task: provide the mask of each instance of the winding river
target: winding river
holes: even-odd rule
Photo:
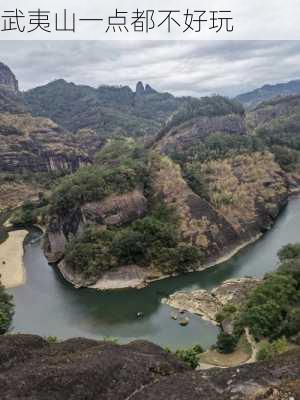
[[[13,323],[15,332],[32,333],[47,336],[51,335],[63,338],[81,336],[100,339],[104,337],[118,338],[120,343],[138,339],[147,339],[164,346],[175,348],[182,348],[200,344],[205,348],[216,342],[217,328],[209,322],[190,314],[190,324],[183,328],[178,322],[170,318],[171,309],[166,305],[161,305],[161,298],[177,290],[201,288],[212,288],[227,279],[242,276],[262,276],[265,272],[275,270],[277,259],[276,252],[285,244],[300,241],[300,196],[291,199],[274,226],[261,240],[243,250],[229,261],[204,271],[167,279],[153,283],[150,287],[140,290],[131,289],[119,291],[99,292],[89,289],[77,290],[63,280],[59,274],[48,264],[42,252],[40,241],[25,245],[24,263],[27,273],[27,283],[23,286],[9,290],[14,296],[16,311]],[[136,316],[137,312],[141,312],[145,315],[139,320]]]

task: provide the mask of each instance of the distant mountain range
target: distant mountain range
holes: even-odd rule
[[[119,135],[142,136],[158,133],[175,112],[185,107],[186,103],[202,101],[207,98],[198,99],[190,97],[176,97],[169,93],[159,93],[149,85],[138,81],[135,92],[128,86],[109,86],[103,85],[97,88],[68,82],[62,79],[56,80],[42,86],[21,93],[18,88],[18,81],[6,64],[0,63],[0,111],[17,113],[27,111],[34,116],[49,118],[66,130],[74,133],[82,129],[91,129],[102,137],[108,137],[115,134]],[[300,94],[300,79],[289,82],[263,86],[250,92],[241,94],[234,98],[247,109],[253,109],[260,103],[281,96]]]
[[[243,104],[246,109],[252,109],[261,102],[270,100],[275,97],[280,96],[284,96],[298,94],[300,93],[300,80],[295,80],[285,83],[280,83],[272,85],[265,85],[252,91],[237,96],[235,99]]]
[[[110,136],[114,134],[122,134],[134,136],[141,136],[158,132],[164,122],[183,102],[185,98],[177,98],[168,93],[158,93],[148,85],[138,81],[135,92],[129,86],[101,86],[97,89],[89,86],[77,85],[60,79],[43,86],[24,92],[24,101],[27,108],[34,116],[41,116],[50,118],[69,131],[74,132],[84,128],[92,129],[103,137]]]
[[[69,131],[75,132],[83,128],[88,128],[92,129],[102,136],[110,136],[114,133],[141,136],[158,132],[168,118],[176,111],[183,106],[190,97],[176,97],[169,93],[160,93],[138,81],[135,92],[128,86],[113,87],[109,86],[101,86],[97,88],[70,83],[60,79],[43,86],[24,92],[24,102],[29,111],[35,116],[42,116],[50,118]],[[300,94],[300,80],[294,80],[289,82],[270,85],[265,85],[250,92],[239,95],[234,99],[241,103],[247,109],[253,109],[260,103],[281,96]]]

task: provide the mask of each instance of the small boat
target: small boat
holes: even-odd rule
[[[179,319],[179,323],[181,326],[185,326],[189,324],[189,319],[190,318],[186,317],[184,318],[180,320]]]
[[[175,313],[171,313],[170,315],[173,320],[177,320],[177,314]]]
[[[141,312],[137,312],[136,316],[138,317],[136,318],[141,318],[145,315]]]

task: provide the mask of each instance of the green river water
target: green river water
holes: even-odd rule
[[[185,327],[180,326],[178,322],[170,318],[171,308],[161,304],[161,299],[175,291],[200,288],[211,289],[227,279],[242,276],[263,276],[265,272],[275,270],[277,259],[276,252],[285,244],[300,241],[300,197],[291,199],[274,226],[261,240],[243,250],[229,261],[206,270],[159,281],[142,290],[131,289],[118,291],[100,292],[89,289],[75,289],[63,280],[53,267],[49,266],[41,250],[41,242],[25,245],[24,262],[28,279],[24,286],[9,290],[14,296],[16,311],[13,323],[14,332],[33,333],[47,336],[52,335],[61,339],[80,336],[100,339],[104,337],[118,338],[121,343],[137,339],[147,339],[164,346],[175,348],[183,348],[198,344],[206,348],[215,342],[218,331],[215,326],[197,316],[189,315],[190,323]],[[137,312],[142,312],[144,317],[138,320],[136,316]]]

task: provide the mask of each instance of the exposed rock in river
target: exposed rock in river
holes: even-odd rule
[[[216,315],[226,303],[241,304],[246,297],[248,293],[256,287],[260,281],[258,278],[247,277],[236,279],[228,280],[224,282],[219,286],[211,291],[204,290],[182,291],[176,292],[167,298],[162,300],[162,302],[174,308],[181,310],[186,310],[190,312],[201,316],[214,322]]]
[[[59,400],[71,399],[76,400],[154,400],[178,399],[199,400],[226,400],[291,399],[300,397],[300,359],[299,350],[284,354],[272,361],[245,365],[235,368],[220,369],[216,368],[204,371],[194,371],[174,356],[150,342],[138,341],[125,345],[79,338],[51,344],[41,337],[32,335],[9,335],[0,337],[0,379],[1,400],[26,400],[30,399]]]

